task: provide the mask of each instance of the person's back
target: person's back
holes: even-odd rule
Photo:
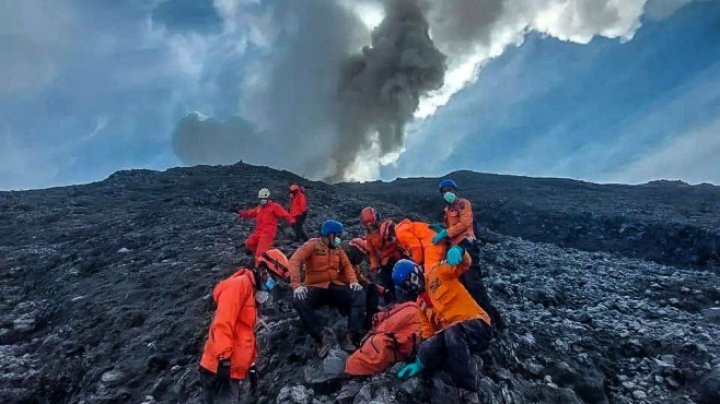
[[[404,252],[404,254],[417,263],[426,266],[431,267],[444,259],[446,252],[446,247],[442,244],[433,244],[432,239],[437,233],[429,227],[427,223],[421,222],[413,222],[406,218],[395,226],[395,232],[398,247]]]

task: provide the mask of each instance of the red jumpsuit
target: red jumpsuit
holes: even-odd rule
[[[246,219],[255,218],[256,222],[255,229],[245,241],[245,249],[253,253],[257,260],[264,252],[271,248],[277,232],[278,219],[284,219],[288,224],[293,224],[294,220],[284,208],[276,202],[268,201],[265,205],[259,205],[252,209],[243,210],[238,213],[240,217]]]

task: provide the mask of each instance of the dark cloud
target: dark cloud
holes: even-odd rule
[[[175,32],[183,32],[194,31],[203,34],[214,33],[218,33],[222,31],[222,20],[217,13],[212,0],[167,0],[159,4],[152,12],[151,16],[154,23],[160,24],[169,30]]]

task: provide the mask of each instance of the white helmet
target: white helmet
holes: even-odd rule
[[[262,188],[264,189],[260,189],[258,193],[258,198],[261,199],[268,199],[270,196],[270,191],[266,188]]]

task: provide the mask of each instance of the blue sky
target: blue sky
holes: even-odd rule
[[[370,27],[378,21],[377,0],[350,3],[343,0],[321,3],[311,0],[288,3],[235,0],[192,0],[103,2],[88,0],[56,2],[32,0],[0,4],[0,60],[5,67],[0,73],[0,189],[29,189],[99,180],[122,168],[162,169],[194,161],[178,157],[173,139],[182,131],[207,142],[190,143],[198,159],[212,157],[214,162],[246,161],[280,167],[318,178],[326,174],[336,146],[333,129],[333,95],[338,63],[368,41]],[[642,182],[657,178],[678,178],[694,183],[706,181],[720,184],[720,40],[720,1],[656,0],[633,0],[626,3],[646,4],[640,16],[627,17],[624,10],[612,10],[607,20],[580,9],[569,23],[552,7],[575,0],[544,0],[522,21],[509,5],[525,0],[506,0],[503,10],[480,10],[489,19],[486,29],[449,30],[441,24],[453,9],[434,9],[429,14],[431,33],[452,64],[462,59],[463,43],[482,54],[475,81],[448,92],[449,101],[430,116],[410,124],[402,152],[381,154],[369,144],[359,160],[372,161],[362,177],[437,176],[459,168],[524,175],[567,177],[606,182]],[[468,26],[481,26],[474,17]]]

